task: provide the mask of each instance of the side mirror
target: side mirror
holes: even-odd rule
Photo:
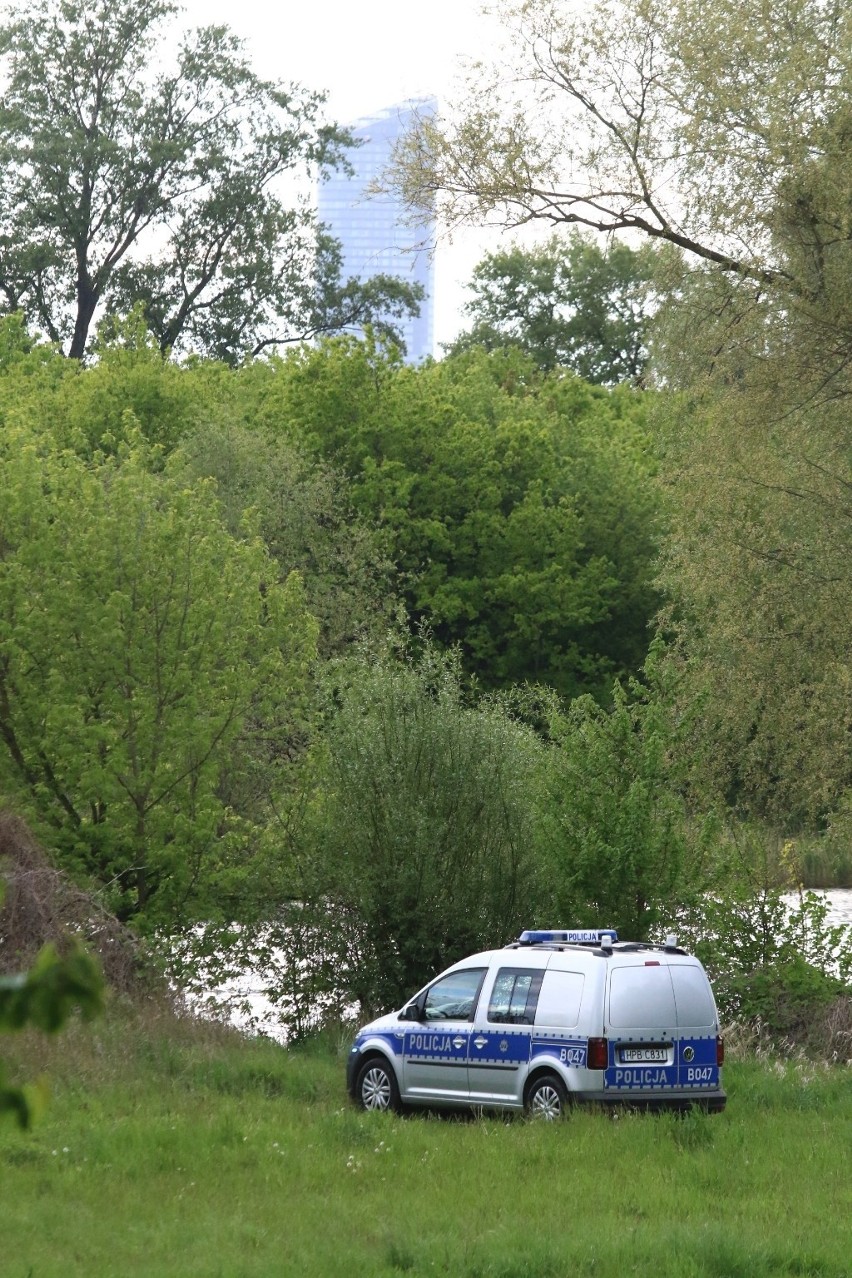
[[[416,1002],[411,1002],[402,1009],[398,1015],[398,1019],[402,1021],[411,1021],[418,1022],[421,1018],[421,1014]]]

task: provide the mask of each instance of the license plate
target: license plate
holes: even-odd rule
[[[620,1060],[624,1063],[663,1063],[667,1061],[668,1055],[667,1047],[647,1047],[645,1048],[621,1048],[620,1053]]]

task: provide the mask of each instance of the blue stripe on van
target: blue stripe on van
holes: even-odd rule
[[[587,1038],[545,1038],[533,1037],[531,1055],[532,1060],[552,1057],[569,1067],[584,1068],[586,1064],[588,1042]]]
[[[718,1088],[720,1084],[718,1066],[716,1062],[716,1036],[711,1037],[677,1038],[675,1046],[677,1058],[672,1064],[636,1063],[618,1063],[617,1054],[619,1048],[642,1045],[609,1041],[609,1066],[604,1072],[604,1088],[621,1091],[640,1091],[672,1088],[680,1090]]]

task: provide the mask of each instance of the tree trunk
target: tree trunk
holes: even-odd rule
[[[87,282],[80,281],[77,287],[77,310],[74,333],[68,354],[69,358],[81,360],[85,353],[89,330],[99,298],[98,291]]]

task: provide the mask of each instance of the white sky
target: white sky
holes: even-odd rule
[[[463,61],[487,56],[497,30],[494,20],[479,13],[482,0],[319,0],[304,2],[260,0],[184,0],[183,26],[225,24],[244,40],[252,62],[260,75],[327,91],[330,117],[343,125],[410,97],[432,95],[446,101],[459,87]],[[500,245],[497,231],[457,233],[452,244],[440,243],[436,256],[435,311],[435,346],[452,339],[463,323],[459,310],[466,297],[464,286],[477,260]]]

